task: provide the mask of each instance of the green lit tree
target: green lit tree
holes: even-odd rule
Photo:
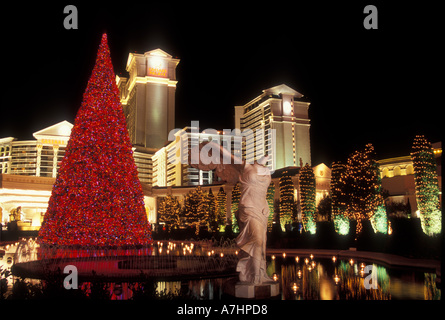
[[[347,196],[345,193],[345,182],[346,166],[340,162],[332,162],[331,179],[330,185],[331,201],[331,213],[335,228],[336,232],[342,235],[348,235],[350,226],[348,215],[347,217]]]
[[[267,200],[269,208],[269,212],[270,212],[268,219],[268,231],[271,231],[274,219],[274,204],[275,190],[275,186],[273,182],[274,181],[272,181],[269,186],[267,192]]]
[[[437,166],[433,150],[430,142],[422,135],[417,135],[415,138],[413,143],[411,156],[414,167],[415,185],[417,206],[420,212],[421,225],[424,233],[431,236],[441,232],[441,218],[442,214],[440,209],[439,192],[437,173]]]
[[[227,197],[225,192],[223,188],[221,186],[216,197],[216,217],[218,224],[219,231],[224,232],[226,219],[226,203]]]
[[[371,224],[375,233],[379,233],[388,234],[388,223],[387,212],[386,207],[384,201],[384,195],[385,191],[383,190],[382,183],[379,166],[376,160],[374,159],[370,170],[374,172],[375,193],[376,193],[373,205],[374,209],[373,213],[370,219],[371,220]]]
[[[212,231],[217,231],[218,227],[218,219],[216,211],[216,198],[213,193],[211,188],[209,191],[206,196],[206,209],[208,217],[207,224],[208,229]]]
[[[294,194],[294,186],[290,175],[285,170],[279,180],[280,194],[279,210],[280,218],[280,223],[283,231],[285,230],[285,226],[292,223],[293,221]]]
[[[311,167],[307,163],[300,171],[299,183],[300,187],[300,201],[302,216],[304,230],[312,234],[316,234],[316,197],[315,176]]]
[[[231,214],[231,222],[232,230],[233,232],[237,232],[239,231],[239,227],[237,222],[236,215],[237,212],[239,207],[240,195],[241,195],[240,190],[240,184],[238,181],[234,186],[232,190]]]

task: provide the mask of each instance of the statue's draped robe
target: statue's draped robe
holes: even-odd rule
[[[266,251],[267,225],[269,214],[269,208],[266,197],[268,188],[271,180],[270,173],[268,168],[258,164],[245,164],[240,173],[239,178],[241,195],[239,205],[239,209],[236,216],[240,229],[240,233],[236,240],[237,244],[241,250],[245,252],[238,262],[237,269],[240,273],[240,281],[258,284],[270,280],[266,273]]]
[[[240,233],[236,240],[237,244],[241,250],[240,257],[237,268],[240,273],[239,277],[240,281],[258,284],[272,280],[266,275],[266,252],[267,224],[269,213],[269,208],[266,197],[268,188],[271,180],[270,171],[267,167],[257,163],[249,164],[238,159],[237,164],[231,163],[227,164],[224,159],[219,145],[215,144],[211,145],[207,141],[191,148],[189,162],[191,166],[206,171],[215,169],[218,176],[223,180],[230,184],[234,184],[239,181],[241,194],[239,204],[239,208],[236,214],[237,221],[240,229]],[[207,160],[204,164],[202,152]]]

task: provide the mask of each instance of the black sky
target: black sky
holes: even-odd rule
[[[261,93],[263,89],[284,83],[305,95],[310,101],[312,163],[330,163],[335,160],[344,160],[348,154],[370,142],[374,144],[378,158],[408,155],[415,134],[422,133],[432,142],[439,141],[442,122],[439,110],[443,76],[439,69],[443,55],[439,6],[425,3],[420,6],[410,6],[403,2],[390,4],[378,1],[372,2],[378,9],[378,30],[364,30],[363,23],[365,2],[337,3],[308,2],[254,2],[250,3],[207,2],[201,3],[183,2],[179,4],[146,1],[140,4],[111,2],[88,4],[79,3],[21,4],[5,5],[4,12],[2,24],[3,94],[1,113],[0,137],[14,136],[19,139],[31,139],[33,132],[63,120],[73,122],[94,63],[102,32],[107,32],[115,73],[124,75],[128,52],[145,52],[159,47],[182,60],[177,68],[176,127],[181,128],[198,119],[202,128],[234,128],[234,106],[244,104]],[[79,30],[65,30],[63,8],[68,4],[76,5],[79,16]]]

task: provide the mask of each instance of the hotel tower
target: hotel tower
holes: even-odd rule
[[[176,77],[176,68],[180,60],[172,58],[171,55],[160,49],[156,49],[142,54],[130,53],[127,62],[126,70],[129,74],[129,78],[121,77],[117,77],[117,83],[121,96],[121,101],[127,120],[127,125],[131,141],[134,146],[141,146],[147,148],[159,149],[163,147],[168,140],[168,133],[175,128],[175,94],[177,82]]]
[[[242,106],[235,106],[235,128],[240,129],[242,132],[249,129],[256,133],[264,133],[254,135],[255,143],[250,143],[246,141],[243,151],[243,156],[246,160],[251,162],[257,160],[263,156],[264,152],[270,150],[272,154],[268,165],[272,171],[280,168],[291,167],[295,166],[300,167],[307,163],[311,166],[310,139],[310,120],[308,114],[310,102],[304,99],[302,94],[286,85],[282,84],[268,89],[263,90],[262,94]]]

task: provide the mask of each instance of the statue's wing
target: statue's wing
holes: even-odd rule
[[[239,181],[239,174],[238,170],[236,170],[234,166],[230,164],[218,164],[216,167],[216,175],[222,179],[224,181],[225,181],[230,184],[234,184]]]
[[[239,172],[237,168],[241,165],[225,164],[224,161],[222,152],[212,152],[212,148],[203,157],[202,154],[203,148],[208,142],[204,142],[196,146],[192,147],[189,153],[189,165],[195,168],[206,171],[215,170],[216,175],[225,181],[231,184],[238,182],[239,178]]]

